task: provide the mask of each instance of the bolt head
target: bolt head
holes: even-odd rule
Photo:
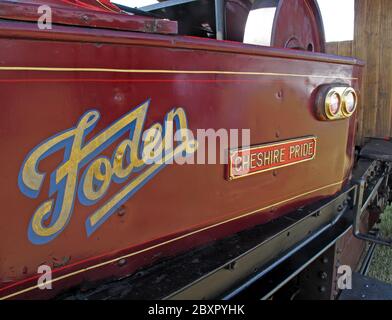
[[[124,216],[126,212],[125,208],[126,207],[122,206],[118,209],[117,214],[119,216]]]
[[[125,265],[127,261],[125,260],[127,259],[121,259],[118,261],[118,265],[121,266]]]
[[[323,293],[326,292],[326,287],[324,286],[320,286],[319,289],[319,291]]]

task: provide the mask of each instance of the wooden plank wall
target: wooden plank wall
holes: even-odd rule
[[[364,72],[363,83],[360,94],[359,117],[357,136],[357,142],[362,143],[365,136],[376,136],[381,137],[392,136],[392,0],[355,0],[355,28],[354,41],[348,41],[336,43],[327,43],[327,52],[345,56],[353,56],[363,60],[367,63]]]

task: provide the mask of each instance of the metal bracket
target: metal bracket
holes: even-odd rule
[[[216,39],[219,40],[224,40],[225,36],[225,24],[224,5],[224,1],[222,0],[215,0],[215,14],[216,34]]]
[[[368,195],[364,201],[365,197],[366,183],[366,176],[362,176],[357,182],[355,195],[356,194],[354,214],[353,229],[354,236],[359,239],[382,245],[388,246],[392,246],[392,240],[386,240],[381,238],[376,234],[372,234],[371,232],[365,233],[361,232],[361,219],[365,211],[377,196],[381,187],[388,185],[389,172],[390,171],[386,169],[378,179],[373,188]],[[389,165],[387,167],[389,170]]]

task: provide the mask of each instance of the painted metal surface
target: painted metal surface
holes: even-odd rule
[[[320,10],[316,1],[312,0],[295,1],[287,0],[278,0],[276,8],[277,12],[275,17],[272,31],[271,42],[273,47],[293,48],[317,52],[325,52],[325,34]],[[301,20],[301,24],[297,22]]]
[[[59,0],[29,1],[24,1],[22,6],[19,1],[13,0],[2,0],[0,3],[0,18],[21,21],[30,21],[37,22],[42,14],[38,8],[42,5],[50,6],[52,15],[52,23],[59,24],[98,28],[106,28],[139,32],[170,34],[177,34],[177,22],[164,19],[160,19],[143,16],[131,15],[124,13],[114,5],[107,1],[99,1],[95,0],[79,2],[81,1],[72,2]]]
[[[0,94],[3,108],[0,122],[1,142],[0,172],[2,177],[0,197],[3,209],[0,215],[0,298],[49,297],[80,283],[125,275],[162,258],[280,216],[295,208],[338,192],[350,176],[353,160],[355,117],[336,122],[318,121],[314,113],[314,92],[320,85],[339,82],[358,90],[361,68],[356,60],[329,56],[184,37],[154,35],[60,26],[49,32],[39,31],[34,23],[0,21]],[[102,194],[88,187],[90,179],[99,165],[114,169],[120,145],[128,143],[130,129],[133,123],[138,134],[156,124],[165,125],[165,117],[172,117],[195,133],[197,129],[251,129],[251,146],[311,135],[317,137],[317,156],[314,160],[279,169],[275,175],[267,172],[234,181],[225,179],[226,164],[147,166],[141,169],[135,161],[132,170],[123,176],[118,172],[100,180],[109,185]],[[54,267],[52,291],[37,290],[37,269],[42,263]],[[130,142],[133,147],[142,148],[134,135]],[[192,153],[192,143],[180,145]]]

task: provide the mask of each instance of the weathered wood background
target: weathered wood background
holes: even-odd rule
[[[363,60],[367,63],[364,72],[363,83],[360,95],[359,114],[359,119],[357,135],[357,143],[363,142],[364,137],[371,136],[383,137],[388,136],[392,136],[392,0],[355,0],[355,28],[354,41],[350,41],[334,43],[327,43],[327,52],[347,56],[353,56]]]

